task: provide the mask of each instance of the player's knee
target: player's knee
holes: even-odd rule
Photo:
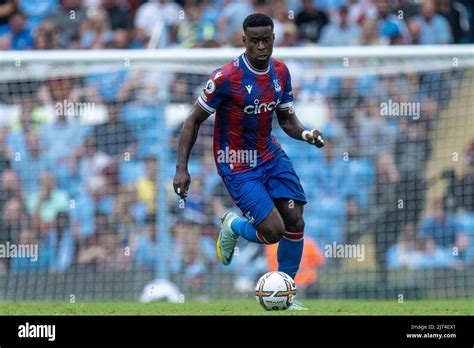
[[[277,226],[271,230],[267,239],[269,243],[274,244],[279,242],[280,240],[284,235],[285,231],[285,227],[283,226]]]
[[[305,223],[304,219],[300,217],[289,222],[286,227],[287,231],[292,232],[300,232],[304,231],[305,227]]]
[[[273,244],[278,243],[283,236],[284,236],[285,230],[285,226],[282,224],[277,224],[265,229],[259,229],[259,232],[264,236],[265,242],[269,244]]]

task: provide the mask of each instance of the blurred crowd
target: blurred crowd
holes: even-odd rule
[[[163,142],[164,103],[146,103],[141,99],[143,87],[131,78],[111,79],[91,75],[86,77],[53,77],[42,83],[22,82],[20,88],[28,93],[10,95],[10,101],[19,108],[2,109],[7,120],[0,123],[0,244],[38,244],[40,248],[37,263],[23,258],[0,259],[0,272],[63,272],[73,267],[122,270],[151,270],[159,268],[161,254],[156,237],[160,232],[160,212],[166,204],[171,238],[167,262],[173,275],[184,278],[188,287],[201,290],[210,284],[204,280],[214,272],[228,272],[237,276],[238,289],[248,291],[258,275],[275,265],[276,250],[240,241],[237,261],[223,270],[215,256],[215,240],[219,226],[219,217],[228,209],[236,209],[215,169],[212,147],[213,118],[203,124],[188,167],[193,178],[187,202],[182,206],[170,188],[175,166],[160,164]],[[332,242],[352,244],[362,243],[364,237],[370,236],[368,243],[374,247],[378,274],[383,280],[390,269],[412,268],[459,267],[474,260],[474,141],[464,152],[462,177],[451,169],[438,178],[428,179],[427,166],[433,147],[432,131],[436,126],[441,110],[446,110],[449,97],[439,98],[440,79],[446,84],[441,90],[448,94],[459,77],[450,73],[438,74],[434,84],[429,83],[431,73],[420,73],[409,78],[405,75],[376,76],[361,89],[359,78],[338,78],[337,87],[324,90],[324,101],[329,107],[329,117],[322,130],[326,140],[325,146],[321,151],[289,138],[275,123],[273,132],[292,160],[306,190],[308,201],[305,211],[307,244],[299,284],[314,285],[318,276],[318,269],[325,263],[338,266],[339,260],[325,260],[323,248]],[[87,100],[88,93],[95,94],[97,106],[105,107],[106,117],[92,124],[85,123],[83,117],[58,106],[58,100]],[[388,99],[398,102],[409,101],[408,96],[420,102],[421,116],[386,117],[381,114],[380,102]],[[443,199],[434,201],[425,215],[426,192],[431,180],[445,180],[448,188]],[[182,126],[178,123],[170,134],[168,160],[175,158],[178,135]],[[298,98],[302,90],[294,89]]]
[[[0,49],[6,50],[51,49],[105,49],[185,47],[242,47],[241,32],[242,22],[249,13],[258,12],[270,15],[274,19],[276,46],[292,47],[306,45],[336,46],[357,45],[444,44],[474,42],[473,27],[474,17],[472,0],[464,0],[277,0],[273,1],[261,0],[101,0],[0,0]]]

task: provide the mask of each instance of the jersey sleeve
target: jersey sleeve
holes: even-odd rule
[[[285,64],[283,72],[284,81],[283,92],[282,100],[280,104],[278,104],[277,109],[287,109],[293,106],[293,94],[291,81],[291,77],[289,71],[289,70]]]
[[[216,110],[222,103],[225,98],[226,94],[225,88],[227,87],[225,83],[226,79],[223,75],[222,70],[218,69],[212,73],[197,101],[200,107],[209,113],[214,113]]]

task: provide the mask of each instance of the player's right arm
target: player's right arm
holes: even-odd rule
[[[178,145],[177,157],[176,172],[173,183],[174,191],[183,199],[185,200],[191,181],[190,175],[188,171],[188,164],[189,158],[192,148],[195,144],[200,126],[210,115],[209,113],[196,103],[195,103],[189,115],[183,125]]]
[[[176,173],[173,184],[175,192],[183,199],[185,199],[190,185],[191,179],[188,170],[188,163],[190,154],[197,137],[200,126],[209,116],[215,112],[227,95],[226,91],[227,85],[226,79],[221,69],[217,69],[212,73],[196,103],[194,105],[190,113],[183,126],[179,141],[178,148],[176,169]]]

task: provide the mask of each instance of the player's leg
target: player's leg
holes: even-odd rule
[[[289,158],[285,154],[273,162],[270,168],[266,169],[272,173],[267,183],[269,193],[272,197],[278,210],[284,221],[285,227],[284,235],[279,244],[277,253],[277,257],[279,265],[279,271],[285,272],[293,278],[295,278],[302,257],[303,247],[304,226],[303,213],[303,206],[306,202],[305,194],[302,186]]]
[[[277,253],[278,265],[278,270],[290,275],[294,279],[297,273],[301,261],[304,243],[303,238],[304,234],[303,203],[292,199],[285,198],[275,199],[276,206],[285,224],[285,230],[284,235],[279,244]]]
[[[224,182],[234,202],[244,214],[245,218],[241,218],[237,214],[230,212],[226,212],[222,219],[222,227],[217,240],[217,252],[220,259],[224,265],[228,265],[232,261],[234,247],[239,236],[247,240],[255,243],[268,244],[277,243],[281,238],[285,232],[285,228],[283,220],[275,206],[272,198],[268,193],[264,181],[264,176],[261,170],[256,169],[255,171],[247,172],[241,174],[224,177]]]
[[[250,223],[248,219],[239,217],[237,216],[232,219],[230,225],[235,234],[242,237],[247,240],[255,243],[266,244],[273,244],[279,242],[285,232],[285,227],[284,222],[277,208],[273,207],[269,214],[265,217],[263,221],[257,225]]]

